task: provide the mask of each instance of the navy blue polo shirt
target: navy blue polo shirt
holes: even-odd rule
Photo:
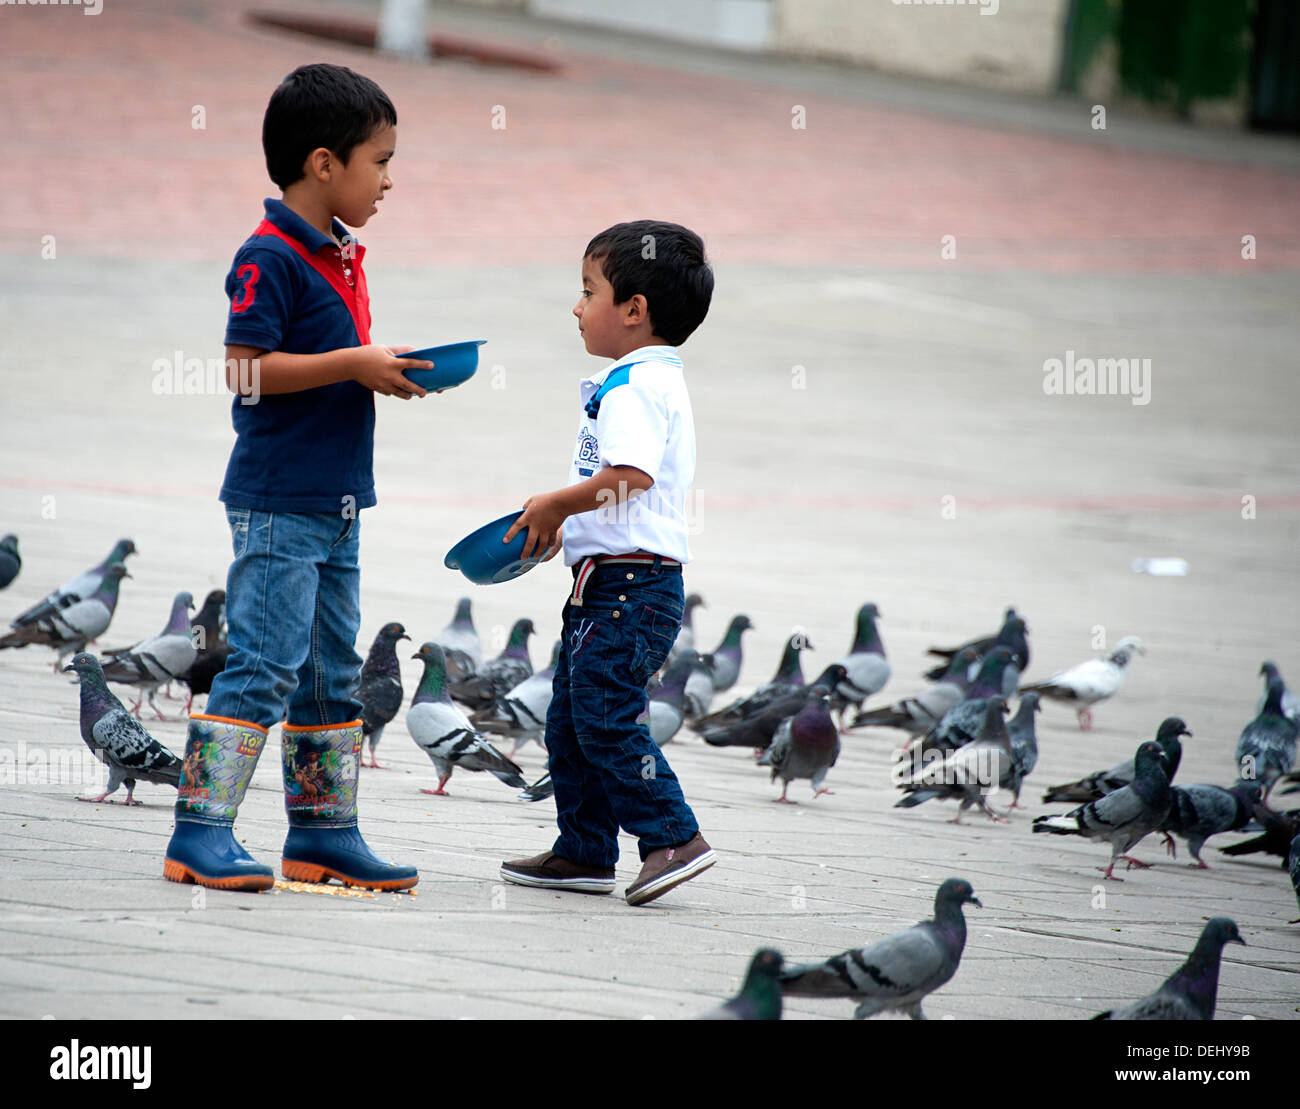
[[[270,512],[334,512],[374,506],[373,453],[375,414],[373,392],[352,380],[287,394],[263,395],[253,405],[234,398],[231,417],[237,436],[219,498],[228,505]],[[338,242],[308,224],[278,199],[265,200],[266,218],[239,249],[224,284],[231,303],[224,343],[296,354],[315,354],[369,343],[370,314],[362,263],[365,248],[353,243],[354,258],[346,257]],[[341,239],[349,233],[335,220],[334,231]]]

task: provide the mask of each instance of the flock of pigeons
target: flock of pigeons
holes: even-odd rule
[[[1073,707],[1083,730],[1091,728],[1093,707],[1118,693],[1141,641],[1129,636],[1108,653],[1035,683],[1020,682],[1031,660],[1025,620],[1009,608],[997,633],[950,648],[930,648],[938,663],[925,674],[931,685],[889,705],[865,707],[892,677],[872,603],[858,609],[850,651],[807,683],[800,654],[812,646],[804,632],[790,635],[773,678],[752,693],[715,709],[714,702],[737,683],[743,663],[743,634],[754,626],[745,614],[734,616],[715,650],[697,651],[692,616],[703,599],[691,594],[673,652],[649,686],[645,722],[656,743],[669,743],[687,725],[711,747],[744,746],[784,785],[776,801],[787,803],[790,783],[807,779],[818,797],[839,754],[843,735],[862,728],[890,728],[906,736],[894,774],[903,809],[937,799],[958,802],[954,823],[972,806],[1001,823],[988,798],[1001,789],[1011,793],[1013,810],[1038,757],[1035,717],[1047,698]],[[1265,694],[1236,744],[1236,780],[1228,785],[1172,785],[1188,726],[1172,716],[1124,763],[1046,791],[1043,802],[1076,804],[1067,814],[1036,817],[1033,832],[1080,836],[1111,844],[1108,880],[1117,864],[1148,867],[1130,853],[1138,842],[1157,832],[1173,856],[1179,836],[1202,868],[1201,848],[1212,834],[1242,830],[1259,833],[1224,850],[1231,856],[1261,851],[1281,856],[1300,902],[1300,811],[1274,808],[1269,797],[1300,790],[1295,764],[1300,705],[1272,662],[1265,662]],[[134,542],[122,538],[104,561],[65,583],[12,621],[0,650],[41,644],[56,651],[56,667],[79,675],[82,738],[110,772],[105,793],[84,800],[102,802],[124,784],[129,805],[138,780],[179,786],[180,760],[145,730],[138,717],[145,700],[163,720],[154,696],[173,681],[189,685],[186,713],[225,665],[224,592],[214,589],[192,619],[193,596],[178,593],[161,633],[132,646],[89,655],[85,647],[109,628]],[[499,656],[485,661],[468,599],[461,599],[449,625],[413,654],[424,669],[405,716],[407,731],[435,766],[439,796],[456,770],[487,772],[534,802],[551,794],[549,775],[529,786],[514,757],[529,741],[544,746],[545,721],[560,644],[555,643],[549,667],[534,672],[529,654],[532,620],[518,620]],[[771,948],[756,953],[739,995],[708,1015],[720,1019],[779,1018],[782,995],[853,999],[858,1019],[893,1009],[921,1019],[921,1001],[955,974],[965,943],[964,904],[980,905],[969,883],[952,877],[936,893],[934,917],[900,933],[817,964],[790,966]],[[1211,919],[1186,963],[1152,996],[1101,1016],[1119,1019],[1207,1019],[1213,1016],[1222,947],[1228,942],[1243,942],[1232,920]],[[377,746],[405,700],[397,645],[410,637],[401,623],[381,627],[364,662],[358,692],[371,767],[378,768]],[[0,589],[22,570],[14,536],[0,540]],[[108,684],[132,686],[137,698],[128,712]],[[1019,695],[1017,710],[1008,720],[1010,700]]]

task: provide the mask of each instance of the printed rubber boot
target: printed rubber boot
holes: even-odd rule
[[[251,723],[227,718],[197,714],[190,717],[178,796],[174,832],[165,853],[164,878],[223,890],[258,891],[270,889],[276,880],[270,867],[257,863],[233,837],[233,823],[267,737],[267,729]]]
[[[358,831],[356,796],[363,736],[361,720],[339,725],[313,726],[285,725],[282,730],[282,759],[289,830],[284,847],[281,869],[286,879],[318,883],[334,878],[347,885],[382,890],[403,890],[417,885],[418,873],[415,867],[394,865],[373,854]]]

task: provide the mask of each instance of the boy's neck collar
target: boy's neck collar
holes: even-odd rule
[[[267,220],[281,230],[304,244],[313,254],[324,246],[337,247],[352,235],[338,219],[332,219],[333,237],[322,232],[283,200],[266,197],[264,205]]]

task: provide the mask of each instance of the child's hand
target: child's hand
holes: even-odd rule
[[[524,511],[502,538],[506,544],[522,530],[527,529],[529,533],[521,557],[525,559],[541,555],[561,545],[561,526],[567,515],[558,505],[555,492],[531,496],[524,504]]]
[[[356,349],[352,356],[352,379],[377,393],[406,400],[427,395],[426,391],[405,377],[401,371],[410,368],[433,368],[433,363],[425,360],[402,358],[401,354],[414,348],[408,346],[400,347],[389,347],[378,344],[371,344]]]

